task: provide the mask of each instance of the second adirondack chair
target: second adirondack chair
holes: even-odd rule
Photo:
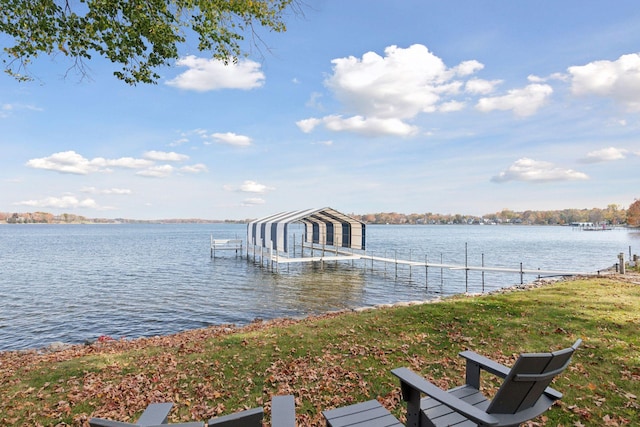
[[[542,414],[550,408],[554,402],[562,397],[561,393],[549,387],[552,380],[566,369],[574,352],[582,342],[579,338],[571,347],[550,353],[529,353],[521,354],[511,369],[470,351],[459,353],[467,360],[466,369],[466,384],[447,391],[441,389],[407,368],[394,369],[392,373],[400,379],[403,398],[407,403],[407,426],[416,427],[442,427],[454,425],[458,427],[485,426],[517,426]],[[484,396],[480,390],[480,375],[481,369],[505,379],[492,400]],[[422,398],[425,393],[428,397]]]

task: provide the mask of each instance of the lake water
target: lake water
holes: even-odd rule
[[[174,333],[184,330],[229,323],[246,324],[257,318],[297,317],[329,311],[405,301],[424,300],[457,293],[487,291],[520,283],[520,274],[467,272],[433,268],[399,266],[397,274],[394,266],[360,261],[281,265],[277,272],[228,252],[210,258],[210,237],[246,239],[246,226],[234,224],[115,224],[111,225],[0,225],[0,351],[43,347],[53,342],[80,343],[105,335],[117,338],[132,338]],[[508,226],[371,226],[367,227],[367,253],[392,258],[465,265],[465,255],[469,266],[484,266],[533,269],[594,272],[615,265],[619,253],[638,253],[640,233],[621,230],[595,232],[579,231],[566,227]],[[525,282],[535,279],[534,275],[524,275]]]

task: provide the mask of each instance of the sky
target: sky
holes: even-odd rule
[[[30,68],[34,81],[20,82],[0,74],[0,212],[72,213],[92,218],[164,219],[169,218],[240,219],[257,218],[283,211],[328,207],[354,214],[385,212],[483,215],[509,209],[513,211],[605,208],[612,203],[626,209],[640,194],[640,9],[636,0],[604,1],[372,0],[306,0],[303,14],[287,14],[285,34],[258,29],[259,43],[236,65],[224,65],[197,49],[193,39],[181,48],[179,61],[159,69],[159,84],[130,86],[112,76],[117,67],[99,57],[89,61],[87,77],[68,69],[72,64],[62,56],[40,57]]]

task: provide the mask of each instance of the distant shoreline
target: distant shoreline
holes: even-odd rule
[[[610,205],[606,208],[547,210],[528,210],[520,212],[507,209],[497,212],[480,215],[459,214],[419,213],[411,213],[383,212],[360,214],[346,213],[351,217],[366,224],[413,225],[555,225],[590,224],[594,226],[618,227],[627,225],[627,210],[617,205]],[[148,219],[108,218],[91,218],[70,213],[54,214],[47,212],[7,212],[0,211],[0,223],[20,224],[25,223],[93,224],[120,224],[124,223],[145,224],[169,224],[190,223],[215,224],[219,223],[236,224],[247,224],[257,218],[231,219],[174,218]]]

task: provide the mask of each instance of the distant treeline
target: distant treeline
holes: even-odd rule
[[[352,216],[368,224],[496,224],[517,224],[540,225],[568,225],[574,223],[587,223],[617,225],[626,224],[627,216],[627,211],[616,205],[610,205],[604,209],[595,208],[589,209],[572,209],[541,211],[528,210],[521,212],[504,209],[500,212],[487,214],[480,216],[457,214],[415,213],[411,214],[391,213],[380,213],[360,215],[352,214]]]
[[[351,216],[369,224],[517,224],[540,225],[566,225],[574,223],[586,223],[620,225],[627,223],[627,210],[615,205],[610,205],[605,208],[552,210],[546,211],[534,211],[530,210],[518,212],[507,209],[494,213],[478,216],[459,214],[416,213],[409,214],[395,213],[350,214]],[[252,219],[238,220],[216,220],[194,219],[139,220],[120,218],[111,219],[97,218],[91,218],[67,213],[59,215],[43,212],[19,213],[6,213],[0,212],[0,222],[13,223],[143,223],[248,223]]]
[[[250,220],[210,220],[193,218],[185,219],[140,220],[120,218],[109,219],[105,218],[89,218],[78,215],[65,213],[60,215],[55,215],[50,213],[42,212],[12,213],[0,212],[0,223],[21,224],[33,223],[54,224],[100,224],[139,223],[245,223]]]

